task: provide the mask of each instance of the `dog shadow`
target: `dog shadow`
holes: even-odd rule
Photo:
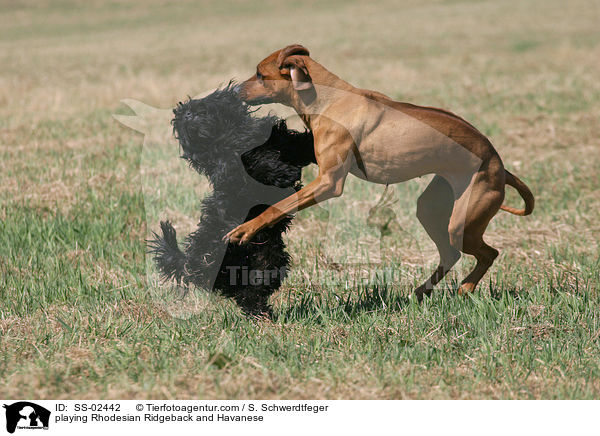
[[[273,321],[287,322],[310,319],[318,323],[325,323],[329,320],[336,318],[354,319],[364,314],[388,311],[398,311],[411,304],[411,298],[385,285],[374,285],[360,289],[357,299],[352,297],[356,293],[350,293],[345,297],[335,294],[326,295],[313,293],[304,294],[296,301],[285,304],[280,311],[275,311]]]
[[[490,297],[495,300],[499,301],[508,296],[517,301],[521,299],[523,295],[523,290],[513,286],[511,287],[507,287],[495,285],[490,285]]]

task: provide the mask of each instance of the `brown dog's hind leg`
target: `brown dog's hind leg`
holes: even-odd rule
[[[444,278],[444,277],[460,258],[460,252],[451,245],[448,230],[449,223],[454,204],[454,196],[452,188],[448,182],[442,177],[436,175],[419,198],[417,204],[417,217],[430,237],[438,248],[440,259],[438,266],[429,279],[414,291],[419,301],[422,301],[424,295],[430,295],[435,285]]]
[[[476,266],[461,283],[458,293],[461,295],[465,295],[474,291],[478,283],[493,263],[499,253],[496,249],[486,244],[482,238],[478,248],[474,249],[468,248],[465,246],[464,252],[468,254],[472,254],[477,260]]]
[[[479,282],[491,266],[498,255],[498,251],[484,242],[483,235],[490,221],[500,208],[504,199],[504,186],[503,167],[499,160],[489,162],[482,167],[481,171],[474,176],[472,181],[464,194],[456,201],[449,225],[450,241],[452,246],[467,254],[473,255],[477,261],[476,266],[461,283],[458,293],[462,295],[473,292]],[[469,208],[464,208],[467,203]]]

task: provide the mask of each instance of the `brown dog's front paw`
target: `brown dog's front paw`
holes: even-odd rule
[[[254,236],[258,230],[254,228],[250,221],[237,227],[228,233],[223,239],[235,244],[244,245],[248,243]]]

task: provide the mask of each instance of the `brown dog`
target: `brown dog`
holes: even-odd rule
[[[534,197],[526,185],[505,169],[498,154],[488,139],[469,123],[452,113],[439,109],[397,102],[380,93],[356,88],[334,75],[309,57],[309,50],[299,45],[292,45],[275,52],[258,64],[256,74],[240,85],[240,96],[250,104],[279,103],[293,107],[309,129],[313,132],[315,153],[319,168],[319,175],[302,190],[267,209],[264,213],[229,232],[226,237],[234,242],[247,243],[257,231],[278,221],[287,215],[342,194],[347,173],[351,173],[367,181],[382,184],[394,184],[427,174],[436,175],[418,200],[417,217],[438,248],[440,259],[439,266],[429,279],[415,291],[419,300],[437,284],[460,258],[460,251],[474,256],[478,260],[475,268],[462,282],[459,293],[471,293],[498,255],[498,251],[484,242],[483,234],[491,218],[501,209],[517,215],[529,215],[534,208]],[[515,187],[525,202],[525,209],[519,210],[502,205],[506,184]]]

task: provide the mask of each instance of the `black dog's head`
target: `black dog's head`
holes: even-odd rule
[[[227,163],[238,161],[241,154],[265,142],[269,137],[272,127],[278,120],[274,117],[256,118],[251,115],[252,109],[240,100],[231,82],[225,88],[217,90],[211,94],[201,99],[191,99],[184,103],[180,103],[173,111],[175,116],[172,121],[174,132],[182,148],[182,158],[186,159],[195,169],[210,177],[213,169]]]
[[[241,100],[230,81],[230,84],[201,99],[190,100],[179,104],[174,110],[175,117],[172,121],[174,132],[182,148],[182,158],[186,159],[194,169],[207,176],[214,186],[226,180],[228,184],[240,183],[247,173],[261,183],[283,187],[293,186],[300,178],[300,168],[316,161],[314,155],[312,136],[309,132],[300,133],[288,130],[284,121],[273,116],[259,117],[253,116],[251,108]]]

